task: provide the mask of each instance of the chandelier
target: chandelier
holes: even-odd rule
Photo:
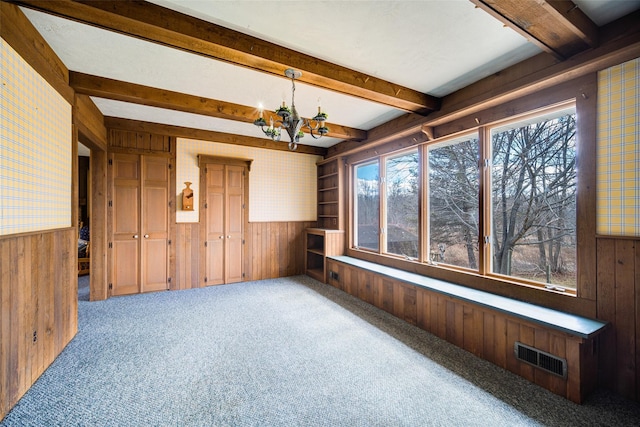
[[[263,111],[260,107],[260,117],[254,121],[254,125],[259,126],[265,135],[276,141],[280,141],[283,128],[290,137],[289,149],[293,151],[297,149],[297,145],[299,141],[305,135],[301,128],[307,128],[310,134],[314,139],[318,139],[329,132],[329,128],[324,125],[328,115],[321,111],[321,106],[318,106],[318,114],[310,120],[300,117],[296,109],[294,100],[295,94],[295,80],[299,78],[303,73],[289,68],[284,73],[292,82],[292,95],[291,108],[287,107],[284,100],[282,104],[274,113],[281,118],[275,121],[271,115],[269,126],[265,128],[268,124],[263,117]]]

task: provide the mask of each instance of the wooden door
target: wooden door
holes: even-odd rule
[[[112,274],[111,279],[113,295],[120,295],[136,293],[140,292],[140,272],[139,268],[140,248],[140,167],[139,156],[135,155],[115,154],[112,159],[113,192],[111,201],[112,241]]]
[[[110,216],[112,234],[111,251],[111,275],[112,295],[121,295],[155,291],[168,289],[168,253],[169,181],[168,158],[114,153],[111,159],[113,185]]]
[[[168,241],[168,223],[169,178],[168,159],[163,157],[156,157],[142,156],[142,180],[141,231],[142,231],[140,264],[141,268],[141,292],[159,291],[168,289],[167,277],[168,257],[167,245]]]
[[[205,283],[209,285],[225,284],[224,268],[225,250],[225,242],[226,238],[225,229],[225,167],[221,164],[207,164],[205,169],[206,195],[205,209],[206,221],[206,255],[205,260],[206,264]]]
[[[244,196],[244,167],[238,166],[226,166],[226,168],[225,227],[226,236],[225,243],[225,283],[233,283],[242,281],[243,249],[243,230],[244,216],[243,212]]]
[[[206,219],[205,234],[205,285],[213,285],[240,282],[243,278],[244,202],[244,195],[245,167],[218,163],[206,163],[205,168],[205,199],[204,210]]]

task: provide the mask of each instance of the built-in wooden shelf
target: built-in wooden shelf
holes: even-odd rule
[[[305,273],[309,276],[319,281],[326,283],[326,257],[341,255],[344,253],[344,230],[339,230],[312,228],[307,228],[305,235]]]
[[[319,162],[317,165],[317,188],[318,192],[317,196],[318,204],[318,227],[324,229],[344,230],[344,218],[343,205],[344,185],[343,181],[344,171],[344,163],[341,159],[337,158]]]

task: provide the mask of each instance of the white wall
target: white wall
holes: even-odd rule
[[[200,200],[198,154],[240,158],[253,160],[249,177],[249,222],[305,221],[317,221],[317,181],[316,162],[322,160],[320,156],[257,148],[228,144],[178,138],[177,143],[177,176],[176,189],[178,202],[177,211],[177,223],[199,222],[198,206]],[[191,182],[191,187],[194,191],[194,211],[181,211],[181,193],[186,181]]]

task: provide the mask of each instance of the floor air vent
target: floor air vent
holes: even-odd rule
[[[566,378],[567,374],[567,365],[566,360],[526,345],[519,342],[515,342],[514,347],[516,358],[520,360],[558,376]]]

